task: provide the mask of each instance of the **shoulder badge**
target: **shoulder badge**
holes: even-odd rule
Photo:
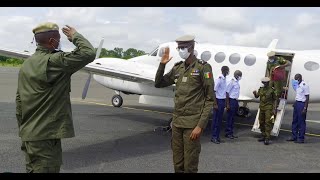
[[[198,60],[199,63],[203,65],[204,65],[208,62],[202,60]]]
[[[175,66],[179,65],[184,62],[182,61],[180,61],[176,63],[173,65]]]

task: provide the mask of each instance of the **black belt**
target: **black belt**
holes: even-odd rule
[[[297,101],[295,102],[306,103],[302,101],[301,101]]]

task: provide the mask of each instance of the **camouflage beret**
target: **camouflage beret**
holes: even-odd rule
[[[176,39],[175,41],[178,42],[193,42],[195,38],[195,36],[191,35],[185,35],[183,36],[182,36]]]
[[[34,34],[35,34],[51,31],[59,31],[59,28],[57,24],[49,22],[45,22],[47,23],[42,23],[40,24],[32,30]]]
[[[269,82],[270,80],[270,78],[269,77],[265,77],[260,80],[263,82]]]
[[[273,51],[271,51],[267,53],[267,56],[270,57],[275,56],[275,52]]]

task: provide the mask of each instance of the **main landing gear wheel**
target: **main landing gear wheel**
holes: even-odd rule
[[[237,113],[238,116],[243,117],[250,117],[251,116],[250,109],[246,107],[241,106],[243,107],[239,107]]]
[[[111,102],[112,100],[112,105],[115,107],[120,107],[121,106],[123,102],[123,98],[119,95],[115,95],[113,96]]]

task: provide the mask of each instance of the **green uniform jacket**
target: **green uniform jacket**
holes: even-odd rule
[[[176,63],[170,72],[163,76],[165,68],[165,64],[160,63],[155,79],[155,87],[159,88],[169,86],[175,83],[176,87],[174,101],[175,105],[173,115],[173,125],[177,127],[184,128],[194,128],[198,125],[200,128],[204,129],[207,125],[210,113],[216,100],[215,95],[213,92],[214,82],[212,75],[212,70],[211,65],[207,63],[199,60],[194,56],[193,61],[187,68],[183,62]]]
[[[260,97],[260,103],[259,108],[262,110],[273,110],[274,106],[274,103],[276,99],[276,96],[273,88],[271,87],[265,87],[263,88],[259,88],[258,93],[258,94]]]
[[[18,83],[18,87],[16,95],[16,114],[18,122],[19,131],[19,135],[23,141],[34,141],[50,139],[56,139],[74,137],[75,135],[74,131],[70,98],[70,94],[71,90],[70,85],[71,79],[71,75],[95,59],[95,50],[88,40],[84,38],[81,34],[75,32],[72,41],[76,48],[73,52],[53,52],[39,45],[32,56],[25,60],[19,72]]]
[[[274,63],[273,61],[272,63],[268,61],[267,64],[267,68],[269,72],[275,67],[279,65],[283,65],[286,64],[286,60],[282,57],[275,57]]]

